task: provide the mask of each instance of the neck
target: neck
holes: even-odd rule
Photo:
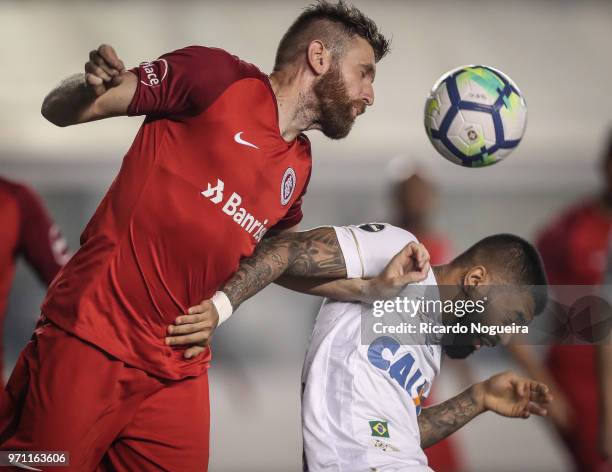
[[[457,281],[457,277],[455,269],[451,267],[451,264],[446,264],[442,265],[434,266],[432,268],[437,284],[441,286],[446,285],[454,285]]]
[[[307,112],[306,98],[303,92],[306,79],[304,74],[298,70],[284,70],[273,72],[269,78],[278,105],[279,125],[280,134],[287,143],[293,141],[302,132],[309,129],[313,129],[313,121]]]

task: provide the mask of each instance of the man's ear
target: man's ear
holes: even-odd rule
[[[466,287],[477,287],[482,284],[487,284],[489,277],[487,270],[484,266],[480,265],[469,268],[465,275],[463,282]]]
[[[466,273],[463,280],[464,290],[470,297],[476,299],[481,298],[487,294],[489,288],[490,278],[489,273],[485,267],[481,265],[470,267]]]
[[[331,53],[320,40],[312,40],[308,46],[307,55],[308,64],[315,75],[318,76],[325,74],[331,66]]]

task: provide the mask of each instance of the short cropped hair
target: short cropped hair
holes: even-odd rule
[[[543,262],[539,253],[533,245],[524,239],[512,234],[497,234],[482,239],[456,258],[454,262],[463,267],[482,265],[495,273],[506,282],[512,284],[529,286],[535,302],[535,314],[538,314],[544,310],[548,300],[547,289],[547,279]]]
[[[324,42],[325,47],[331,51],[335,59],[341,58],[345,51],[346,45],[350,39],[357,36],[366,40],[373,47],[376,63],[390,51],[390,41],[379,32],[376,23],[355,7],[347,4],[342,0],[335,3],[331,3],[325,0],[320,0],[305,9],[289,28],[281,40],[277,50],[274,70],[276,71],[291,63],[301,54],[306,52],[311,41],[318,39]]]

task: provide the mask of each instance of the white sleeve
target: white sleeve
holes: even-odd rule
[[[400,228],[387,224],[371,223],[358,226],[352,226],[334,227],[345,261],[347,273],[347,278],[369,278],[377,276],[386,266],[393,257],[408,243],[417,240],[411,233]]]

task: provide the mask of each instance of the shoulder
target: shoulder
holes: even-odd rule
[[[342,249],[347,265],[347,270],[351,269],[350,273],[360,277],[372,277],[378,275],[395,255],[408,243],[418,241],[412,233],[387,223],[367,223],[358,225],[335,227],[337,237]]]
[[[541,233],[543,235],[560,232],[566,233],[586,223],[590,223],[590,221],[599,216],[598,204],[596,199],[588,199],[572,205],[564,210],[561,214],[551,221],[548,225],[544,227]]]
[[[17,200],[20,200],[26,198],[36,198],[34,192],[30,188],[25,185],[21,183],[10,180],[0,177],[0,192],[10,195]]]
[[[599,207],[598,200],[594,198],[591,199],[583,200],[571,206],[565,210],[562,214],[561,219],[566,222],[573,222],[584,218],[588,218],[594,215],[599,213]]]
[[[203,46],[199,45],[192,45],[174,51],[164,55],[159,59],[165,59],[172,58],[173,62],[182,61],[189,62],[191,67],[195,67],[195,73],[204,68],[210,73],[212,68],[214,73],[231,79],[252,78],[259,79],[267,82],[267,75],[262,72],[258,67],[221,48]]]
[[[19,198],[18,196],[21,185],[6,179],[0,177],[0,205],[3,216],[6,216],[10,214],[19,213]]]
[[[367,239],[379,242],[384,241],[384,242],[403,246],[411,242],[418,242],[417,238],[410,232],[388,223],[373,222],[353,226],[349,226],[352,230]]]
[[[31,189],[27,185],[6,179],[0,177],[0,198],[4,212],[8,212],[10,208],[19,215],[23,221],[33,214],[40,214],[44,209],[40,197]]]
[[[14,181],[12,181],[2,177],[0,177],[0,189],[4,192],[12,192],[19,188],[20,187],[24,187],[23,185]]]

